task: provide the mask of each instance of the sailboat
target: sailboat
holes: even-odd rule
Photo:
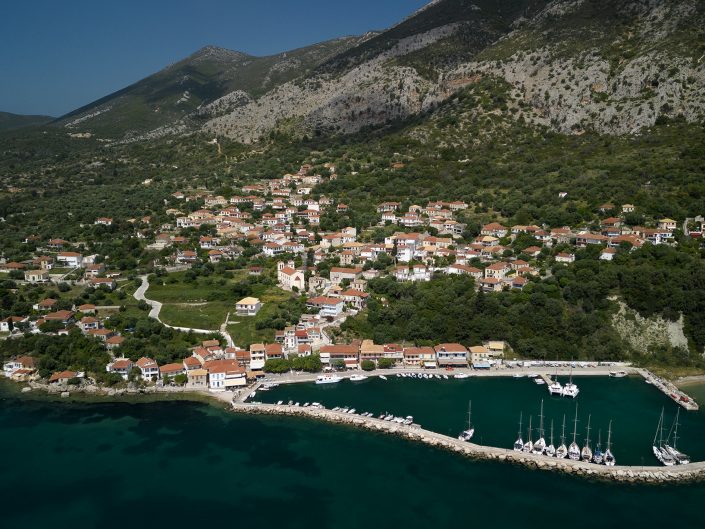
[[[589,439],[590,429],[591,415],[589,415],[588,423],[586,430],[586,441],[584,446],[581,452],[581,458],[583,461],[590,462],[592,459],[593,453],[590,447],[590,437]]]
[[[676,462],[675,458],[663,447],[663,432],[664,410],[662,407],[662,411],[652,445],[652,450],[656,458],[665,466],[673,466]]]
[[[520,412],[520,415],[519,428],[517,440],[515,441],[513,449],[518,452],[522,452],[523,450],[524,445],[523,440],[521,436],[523,412]]]
[[[579,392],[579,389],[577,385],[573,383],[572,378],[572,366],[571,366],[569,382],[564,385],[562,392],[562,396],[576,398]]]
[[[543,413],[543,398],[541,401],[540,421],[539,432],[539,439],[534,444],[532,452],[538,455],[542,455],[546,447],[546,442],[544,437],[543,418],[544,418]]]
[[[554,435],[554,425],[553,420],[551,420],[550,433],[550,444],[546,447],[545,451],[545,455],[549,457],[555,457],[556,453],[556,449],[553,443]]]
[[[605,465],[610,466],[615,466],[616,462],[615,458],[611,451],[611,427],[612,421],[609,422],[608,432],[607,447],[604,456],[603,460]]]
[[[555,456],[556,458],[563,459],[567,457],[568,453],[568,449],[565,443],[565,428],[566,424],[565,413],[563,419],[561,439],[561,445],[557,448]]]
[[[532,435],[532,429],[531,425],[532,421],[532,416],[530,416],[528,431],[528,439],[526,443],[524,444],[523,451],[526,452],[532,452],[533,448]]]
[[[604,459],[604,455],[602,451],[601,450],[601,430],[599,430],[598,433],[598,442],[595,449],[593,456],[593,459],[592,459],[595,464],[602,464]]]
[[[568,449],[568,457],[572,460],[576,461],[580,459],[580,450],[579,446],[576,441],[578,416],[577,417],[578,410],[578,406],[576,403],[576,410],[574,422],[573,440]]]
[[[472,425],[471,418],[471,401],[469,401],[468,410],[468,429],[464,430],[458,437],[458,439],[464,441],[469,442],[472,438],[474,434],[474,429]]]
[[[669,437],[664,447],[667,452],[675,459],[678,464],[689,464],[691,461],[689,456],[677,450],[677,443],[678,435],[677,435],[679,423],[679,417],[680,407],[677,411],[676,417],[674,423],[672,427],[672,433],[673,434],[669,433]],[[672,446],[668,443],[672,437],[673,442]]]
[[[548,387],[549,394],[552,396],[555,395],[562,396],[563,392],[563,387],[558,380],[557,369],[556,367],[555,379],[552,382]]]

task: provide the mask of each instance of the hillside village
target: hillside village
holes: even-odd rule
[[[693,239],[701,239],[704,219],[651,219],[646,227],[627,222],[637,209],[631,204],[602,204],[595,212],[595,220],[589,225],[568,227],[505,225],[497,221],[485,223],[476,234],[467,230],[473,207],[461,201],[415,203],[385,202],[377,204],[377,223],[361,231],[351,226],[327,230],[347,216],[348,205],[316,193],[316,185],[336,179],[335,168],[327,163],[328,175],[311,174],[312,167],[304,164],[297,173],[244,185],[230,196],[215,196],[206,189],[175,191],[163,210],[168,222],[156,222],[150,217],[119,219],[131,227],[131,236],[143,250],[157,256],[151,266],[161,278],[205,266],[239,270],[255,281],[269,278],[279,291],[300,299],[304,307],[297,319],[277,328],[270,342],[237,343],[226,333],[212,328],[213,338],[193,345],[179,361],[159,364],[153,357],[126,358],[120,349],[130,329],[120,330],[111,325],[112,316],[130,296],[123,291],[138,280],[132,270],[121,270],[100,254],[87,254],[85,243],[54,238],[44,241],[27,239],[37,247],[33,260],[2,262],[0,268],[15,283],[17,292],[36,285],[101,293],[112,304],[76,303],[48,297],[37,301],[27,312],[8,315],[0,323],[0,331],[10,339],[33,334],[68,335],[75,330],[99,342],[109,355],[106,371],[124,380],[183,384],[217,391],[242,386],[269,371],[283,368],[276,361],[315,356],[309,370],[326,368],[349,369],[378,366],[465,367],[485,368],[512,348],[500,340],[471,344],[453,343],[419,347],[415,343],[375,344],[370,340],[336,343],[335,336],[342,323],[364,310],[370,298],[368,281],[387,276],[399,282],[428,282],[443,274],[472,277],[476,289],[486,293],[523,289],[534,280],[546,276],[554,265],[571,266],[579,249],[595,248],[600,260],[611,261],[621,254],[648,245],[674,245],[676,230]],[[5,375],[21,381],[39,376],[35,359],[23,355],[4,364]],[[269,302],[250,295],[240,299],[225,299],[236,317],[254,318]],[[85,373],[69,369],[48,374],[49,383],[67,383],[85,377]],[[112,217],[95,218],[95,226],[110,227],[115,221]]]

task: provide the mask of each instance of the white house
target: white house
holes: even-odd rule
[[[257,298],[251,297],[247,297],[237,302],[236,307],[237,314],[243,316],[254,316],[258,313],[262,306],[261,301]]]

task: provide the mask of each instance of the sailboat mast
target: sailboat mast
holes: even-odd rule
[[[528,441],[531,442],[532,437],[531,432],[532,434],[532,416],[530,415],[528,431]]]
[[[566,443],[565,442],[565,432],[566,420],[565,413],[563,417],[562,431],[561,440],[562,444]]]
[[[574,423],[573,439],[573,443],[577,442],[576,441],[577,431],[577,424],[578,420],[577,417],[578,409],[578,405],[576,402],[576,409]]]
[[[472,428],[471,421],[471,401],[469,401],[468,414],[468,429],[470,429]]]
[[[678,440],[677,432],[679,424],[679,413],[680,409],[677,409],[677,413],[674,426],[673,439],[673,449],[677,451],[677,438]]]
[[[663,419],[663,409],[662,407],[662,412],[658,423],[653,442],[653,445],[656,446],[657,442],[656,442],[659,435],[659,431],[661,430],[661,427]]]
[[[659,447],[663,447],[663,433],[664,429],[663,425],[664,421],[664,410],[662,407],[662,411],[660,423],[660,427],[659,432],[660,432],[659,441]]]
[[[553,420],[551,420],[550,435],[550,445],[553,445],[554,431],[554,425]]]
[[[521,438],[522,422],[523,416],[523,412],[524,411],[520,412],[520,418],[519,425],[518,438]]]
[[[590,438],[590,427],[591,415],[589,415],[588,424],[587,423],[586,434],[586,446],[588,446],[589,448]]]
[[[611,449],[611,427],[612,421],[610,420],[608,428],[607,451]]]
[[[541,402],[540,421],[539,432],[540,438],[544,438],[543,418],[544,418],[543,413],[543,408],[544,402],[542,398]]]

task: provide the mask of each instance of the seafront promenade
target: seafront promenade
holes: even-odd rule
[[[705,480],[705,462],[701,462],[669,467],[639,466],[617,466],[611,467],[566,459],[560,459],[466,442],[435,432],[427,430],[418,425],[405,425],[370,417],[365,417],[321,408],[255,403],[245,403],[234,400],[231,407],[236,413],[306,417],[316,420],[355,427],[396,436],[477,459],[509,462],[537,469],[562,472],[588,478],[631,483],[669,483]]]

